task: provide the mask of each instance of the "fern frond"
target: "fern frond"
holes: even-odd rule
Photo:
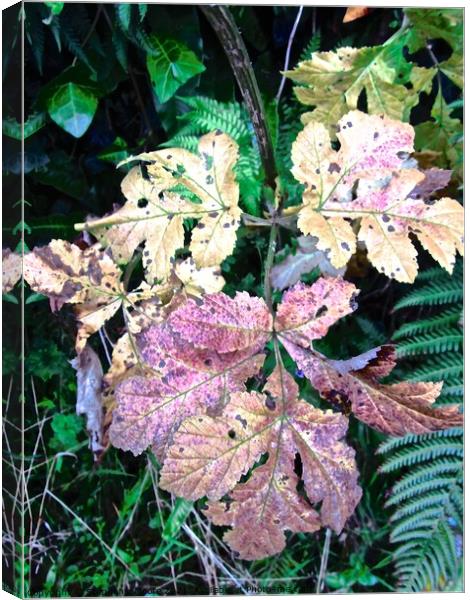
[[[179,98],[190,110],[177,117],[182,124],[177,134],[163,144],[162,147],[181,147],[196,152],[199,137],[214,130],[220,130],[231,136],[239,146],[239,159],[235,168],[236,177],[240,185],[240,194],[242,203],[248,212],[255,215],[259,214],[262,188],[261,162],[252,126],[247,111],[241,104],[234,102],[222,102],[201,96]]]
[[[407,337],[423,333],[427,333],[456,323],[460,320],[461,314],[460,310],[449,309],[439,314],[429,318],[403,324],[392,336],[392,340],[398,340]]]
[[[455,328],[442,329],[433,333],[416,336],[397,345],[396,349],[398,358],[402,358],[411,356],[427,354],[441,354],[447,352],[456,352],[461,350],[463,341],[461,332]]]
[[[307,45],[302,52],[300,56],[299,62],[311,59],[313,53],[320,51],[321,39],[320,31],[317,31],[312,37]]]
[[[440,282],[433,281],[411,292],[399,301],[394,308],[395,311],[402,308],[416,306],[433,306],[452,303],[456,303],[462,300],[463,296],[463,291],[461,282],[451,279],[444,285]]]

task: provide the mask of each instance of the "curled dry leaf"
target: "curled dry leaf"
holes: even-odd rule
[[[320,272],[325,275],[338,276],[344,275],[346,268],[344,267],[337,269],[333,267],[323,251],[317,249],[317,239],[311,236],[301,236],[297,238],[298,248],[294,254],[289,254],[285,259],[274,266],[271,271],[271,282],[274,289],[282,290],[294,285],[299,281],[302,275],[307,274],[314,270],[315,268],[319,268]]]
[[[365,6],[352,6],[348,7],[343,18],[343,23],[348,23],[356,20],[362,18],[374,10],[375,9]]]
[[[104,323],[112,317],[123,304],[134,306],[140,301],[169,293],[166,286],[151,286],[144,284],[133,292],[126,294],[120,280],[121,272],[110,256],[96,245],[83,250],[73,244],[62,240],[52,240],[48,246],[38,247],[24,257],[24,278],[33,290],[48,296],[54,309],[59,309],[66,303],[74,304],[76,317],[79,323],[75,348],[78,353],[82,352],[89,336],[98,331]]]
[[[462,425],[463,417],[457,405],[434,408],[432,405],[441,391],[442,383],[404,382],[393,384],[382,384],[379,380],[390,372],[396,364],[392,347],[386,346],[378,352],[357,357],[348,365],[348,361],[331,361],[317,352],[296,345],[283,339],[283,344],[304,374],[323,397],[333,404],[346,404],[357,418],[380,432],[395,436],[402,436],[409,433],[420,434]]]
[[[167,455],[161,474],[160,486],[188,499],[196,499],[206,495],[214,501],[229,493],[227,502],[211,502],[206,513],[217,525],[228,525],[233,528],[223,538],[244,559],[257,559],[280,552],[285,545],[284,530],[303,532],[315,531],[323,524],[339,532],[361,497],[353,450],[342,441],[347,428],[347,420],[341,415],[316,409],[298,398],[298,388],[291,376],[283,368],[277,368],[268,380],[264,394],[243,392],[232,394],[220,417],[192,417],[183,422]],[[297,452],[302,459],[302,478],[310,505],[297,491],[300,480],[294,469],[294,459]],[[247,483],[234,485],[265,453],[269,454],[266,463],[255,468]],[[311,506],[322,502],[320,513]]]
[[[302,232],[318,238],[317,247],[326,253],[333,266],[339,268],[346,264],[356,248],[356,237],[349,220],[361,220],[357,238],[366,244],[369,259],[376,268],[389,277],[408,283],[413,282],[418,272],[417,252],[409,236],[413,234],[446,271],[452,272],[457,251],[463,254],[463,208],[456,200],[445,198],[432,202],[417,196],[435,191],[437,184],[447,182],[444,172],[424,174],[414,168],[402,168],[403,158],[413,151],[413,130],[411,126],[387,118],[367,115],[358,111],[351,111],[339,121],[337,135],[342,147],[337,151],[332,149],[329,135],[325,127],[319,123],[309,123],[299,135],[292,148],[293,173],[297,180],[304,184],[303,205],[299,212],[298,225]],[[357,198],[351,200],[354,187]]]
[[[22,257],[9,249],[2,249],[2,293],[6,293],[12,290],[21,277],[22,273]]]
[[[101,390],[103,374],[101,363],[98,356],[90,346],[86,345],[77,357],[70,361],[71,365],[77,372],[77,392],[76,411],[78,415],[85,415],[87,424],[86,426],[90,441],[90,447],[96,460],[104,448],[103,441],[103,409],[101,401]]]

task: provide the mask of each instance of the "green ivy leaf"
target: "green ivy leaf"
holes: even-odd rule
[[[13,117],[7,117],[3,119],[2,126],[2,130],[3,134],[11,138],[21,141],[22,138],[25,139],[31,136],[43,127],[46,121],[46,116],[43,112],[30,115],[24,124],[24,130],[22,131],[21,123],[18,123]]]
[[[184,83],[194,76],[204,71],[205,67],[199,60],[195,54],[184,45],[177,41],[168,39],[161,40],[155,36],[151,36],[151,42],[155,52],[147,54],[147,68],[156,93],[160,102],[163,103],[169,100]]]
[[[126,141],[120,137],[116,137],[112,144],[97,154],[97,158],[104,161],[109,162],[116,165],[122,161],[128,158],[129,153]]]
[[[55,15],[59,15],[62,11],[64,7],[64,2],[46,1],[43,3],[51,10],[51,14]]]
[[[72,83],[67,83],[60,86],[48,100],[47,105],[48,112],[53,121],[57,123],[64,130],[75,137],[79,138],[84,135],[91,123],[96,112],[98,104],[98,100],[90,88]]]

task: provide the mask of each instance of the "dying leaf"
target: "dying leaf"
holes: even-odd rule
[[[292,286],[300,280],[302,275],[310,273],[317,267],[323,275],[340,276],[344,275],[346,268],[337,269],[332,266],[325,253],[317,248],[317,239],[311,236],[300,236],[297,238],[298,248],[294,254],[290,254],[282,261],[273,266],[271,273],[271,282],[274,289],[282,290]]]
[[[108,216],[98,219],[89,220],[86,224],[86,229],[92,231],[105,247],[109,247],[117,263],[127,263],[131,258],[136,248],[144,241],[143,261],[147,282],[152,283],[166,279],[170,272],[172,260],[176,251],[184,246],[184,236],[183,219],[193,215],[194,209],[192,204],[178,195],[167,191],[145,176],[140,167],[133,167],[122,181],[121,188],[127,202],[123,206]]]
[[[314,408],[297,397],[298,388],[291,376],[283,368],[277,368],[268,380],[264,394],[243,392],[232,394],[220,417],[195,417],[184,420],[175,436],[164,463],[160,483],[161,487],[188,499],[195,499],[206,495],[214,502],[228,493],[230,497],[226,503],[210,502],[206,513],[219,525],[229,525],[233,528],[223,538],[244,559],[260,558],[280,552],[285,545],[284,530],[305,532],[317,530],[322,524],[340,532],[361,497],[353,451],[342,440],[346,432],[347,422],[342,416]],[[322,504],[319,514],[298,492],[299,477],[294,470],[294,458],[298,452],[302,461],[302,479],[308,498],[313,505]],[[268,453],[268,462],[255,468],[247,482],[235,485],[241,476],[247,473],[264,453]]]
[[[318,238],[317,247],[326,252],[333,266],[340,267],[345,265],[355,249],[355,235],[349,221],[361,219],[358,239],[366,244],[369,261],[381,272],[402,282],[412,283],[417,275],[417,253],[409,236],[414,232],[422,244],[443,267],[452,272],[456,252],[463,252],[463,207],[455,200],[444,198],[431,205],[416,196],[415,189],[426,180],[426,175],[416,169],[404,167],[403,161],[413,150],[413,130],[411,126],[382,117],[370,116],[356,110],[344,116],[339,123],[337,136],[342,146],[336,151],[332,149],[329,135],[325,127],[318,123],[309,123],[298,136],[292,147],[293,173],[297,180],[304,184],[303,205],[299,212],[298,225],[302,232]],[[357,198],[351,200],[353,188]]]
[[[172,313],[169,320],[172,328],[188,341],[198,348],[208,348],[224,353],[239,350],[253,349],[260,350],[271,336],[272,328],[272,318],[263,299],[254,297],[245,292],[238,292],[233,299],[222,293],[211,294],[204,297],[203,301],[190,300],[179,309]]]
[[[442,383],[406,382],[391,384],[383,384],[378,381],[389,373],[395,364],[393,348],[387,346],[347,362],[341,361],[332,361],[315,351],[298,346],[283,338],[281,341],[304,374],[323,397],[333,404],[340,402],[350,404],[350,409],[357,418],[380,432],[395,436],[402,436],[409,433],[420,434],[462,425],[462,416],[457,405],[436,408],[432,406],[442,387]]]
[[[243,389],[245,380],[257,373],[265,357],[257,352],[257,348],[231,352],[219,353],[212,349],[196,349],[189,343],[185,335],[181,336],[171,328],[170,321],[160,324],[152,326],[136,337],[139,352],[150,372],[145,376],[136,376],[124,380],[116,389],[117,406],[114,412],[111,430],[111,441],[115,446],[132,451],[136,456],[152,444],[158,456],[163,456],[174,432],[184,417],[196,414],[205,414],[208,409],[215,410],[223,405],[230,392]]]
[[[101,389],[103,373],[101,363],[99,357],[90,346],[86,345],[78,356],[69,362],[77,372],[77,390],[76,411],[78,415],[85,415],[87,424],[86,426],[89,437],[90,448],[96,459],[104,448],[103,441],[103,408],[101,402]]]
[[[200,297],[205,294],[211,294],[221,291],[225,283],[225,281],[219,269],[214,267],[209,267],[197,268],[193,259],[190,258],[183,261],[177,261],[174,267],[174,271],[176,276],[183,286],[186,293],[191,296]]]
[[[358,48],[342,47],[335,51],[323,52],[314,52],[309,60],[300,62],[296,68],[285,73],[290,78],[300,85],[294,88],[295,94],[301,103],[316,107],[313,111],[303,115],[301,120],[305,123],[312,121],[322,123],[333,133],[336,122],[351,109],[356,109],[362,92],[366,93],[369,114],[385,114],[394,119],[406,120],[412,107],[418,103],[420,91],[423,91],[411,77],[412,65],[405,59],[404,52],[407,36],[401,36],[387,43],[379,46]],[[411,84],[411,89],[407,89],[404,84]]]
[[[98,297],[118,295],[123,291],[120,282],[120,271],[109,255],[100,251],[94,246],[83,251],[78,246],[62,240],[52,240],[47,246],[34,248],[34,250],[24,256],[24,278],[33,290],[49,297],[56,308],[60,308],[64,303],[82,303]]]
[[[120,280],[121,272],[110,256],[96,245],[83,250],[77,246],[61,240],[52,240],[48,246],[36,248],[24,257],[24,277],[33,290],[49,297],[53,310],[58,310],[66,303],[75,304],[74,309],[78,324],[78,330],[75,348],[78,354],[83,350],[89,336],[98,331],[123,305],[134,306],[140,301],[167,293],[167,287],[151,287],[145,284],[131,293],[126,293]]]
[[[275,321],[275,329],[277,333],[301,346],[308,347],[312,340],[320,339],[325,336],[330,326],[334,324],[337,320],[352,312],[356,306],[354,300],[358,292],[354,285],[340,278],[322,277],[309,287],[300,282],[285,292],[277,310]]]
[[[22,257],[9,249],[2,249],[2,293],[7,293],[12,290],[21,277],[22,273]]]
[[[238,146],[230,137],[219,130],[201,137],[197,154],[178,148],[172,148],[138,155],[128,160],[139,159],[148,163],[147,170],[151,184],[161,188],[183,186],[200,200],[200,204],[192,203],[193,217],[200,219],[192,234],[190,249],[193,257],[198,267],[207,267],[219,265],[233,250],[236,240],[236,234],[240,221],[241,211],[238,206],[239,186],[235,178],[234,167],[238,158]]]
[[[435,192],[444,188],[449,184],[452,175],[452,171],[438,168],[431,168],[423,171],[424,178],[422,179],[410,193],[410,197],[426,200],[432,197]]]
[[[343,18],[343,23],[348,23],[356,20],[362,18],[368,14],[375,9],[365,6],[352,6],[347,8],[346,12]]]

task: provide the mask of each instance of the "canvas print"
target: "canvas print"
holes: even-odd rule
[[[463,591],[463,7],[370,7],[136,3],[24,2],[3,10],[3,506],[3,589],[18,597],[104,597]]]

